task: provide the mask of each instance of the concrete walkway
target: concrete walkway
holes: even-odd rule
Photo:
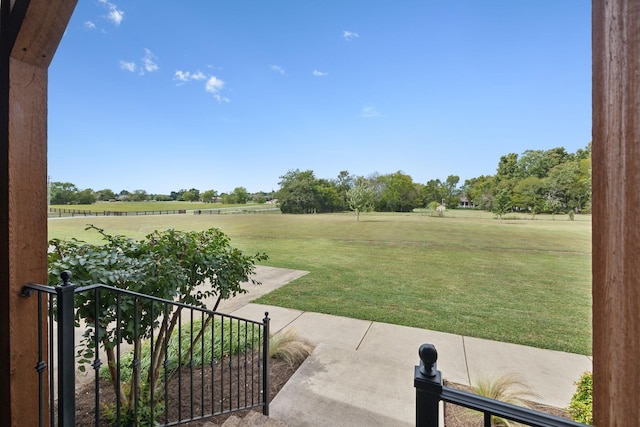
[[[590,357],[433,331],[250,303],[256,296],[251,289],[240,304],[231,302],[219,310],[260,322],[269,311],[272,334],[288,328],[295,328],[303,339],[316,346],[314,351],[275,398],[270,407],[270,416],[292,427],[303,426],[415,426],[415,391],[413,385],[413,368],[419,363],[418,348],[424,343],[434,344],[438,352],[438,368],[446,380],[468,385],[483,376],[491,378],[504,373],[518,373],[540,398],[534,400],[556,407],[566,407],[575,389],[574,383],[584,371],[591,370],[592,362]],[[272,283],[258,277],[264,284],[256,288],[263,294],[287,282],[286,278],[303,276],[306,272],[261,267],[260,272],[285,277]]]

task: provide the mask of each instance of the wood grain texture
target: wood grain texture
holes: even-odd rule
[[[637,219],[640,202],[640,3],[634,0],[593,0],[593,7],[593,198],[593,301],[594,407],[595,425],[608,426],[636,425],[640,420],[640,316],[640,224]]]
[[[37,361],[37,331],[47,325],[37,325],[37,299],[20,297],[22,286],[30,282],[47,283],[47,86],[49,65],[78,0],[14,0],[9,8],[4,1],[2,5],[2,28],[0,54],[0,159],[0,311],[0,398],[0,418],[5,426],[38,425],[38,379],[35,369]]]

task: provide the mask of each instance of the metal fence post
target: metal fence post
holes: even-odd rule
[[[57,330],[58,347],[58,426],[63,427],[71,427],[75,426],[75,365],[74,342],[74,287],[69,281],[71,277],[71,273],[66,271],[61,274],[63,285],[56,287],[57,299],[57,311],[58,331]]]
[[[263,387],[263,395],[265,403],[263,407],[263,414],[268,417],[269,413],[269,389],[270,385],[269,378],[269,371],[268,367],[269,363],[269,346],[270,336],[269,325],[270,321],[268,312],[265,312],[265,317],[263,320]]]
[[[414,375],[414,386],[416,389],[416,427],[438,427],[439,423],[439,406],[443,386],[441,372],[437,370],[436,364],[437,360],[437,352],[434,345],[430,344],[424,344],[419,348],[420,366],[415,366]]]

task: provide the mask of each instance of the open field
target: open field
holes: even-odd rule
[[[49,221],[50,238],[76,238],[97,242],[97,235],[82,230],[89,222],[110,232],[140,238],[156,229],[172,228],[190,230],[219,227],[230,236],[234,245],[248,252],[266,252],[270,257],[266,265],[307,270],[309,274],[262,298],[258,302],[370,320],[393,323],[583,354],[591,354],[591,222],[589,216],[576,216],[576,221],[569,221],[566,216],[536,216],[536,220],[525,220],[528,216],[508,216],[501,223],[488,213],[473,211],[449,211],[444,219],[421,214],[364,214],[357,223],[353,214],[297,215],[172,215],[137,217],[110,217],[55,219]]]

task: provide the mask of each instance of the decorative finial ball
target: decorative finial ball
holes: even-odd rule
[[[432,366],[437,360],[437,352],[435,346],[432,344],[422,344],[419,349],[419,356],[421,360],[425,366]]]

